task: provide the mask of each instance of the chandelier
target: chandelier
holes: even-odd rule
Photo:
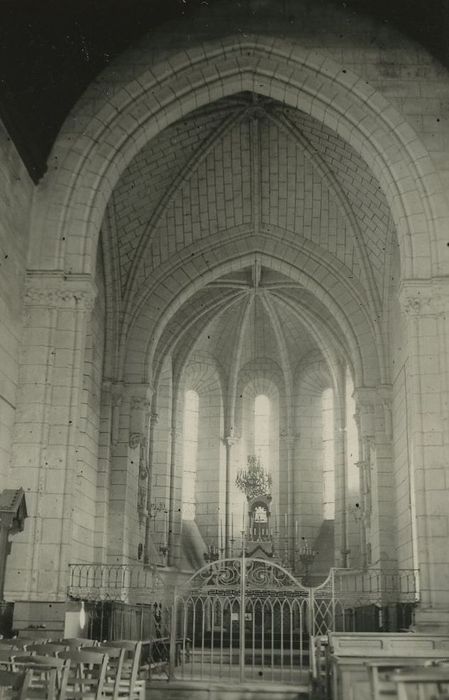
[[[269,496],[271,491],[272,479],[270,474],[262,468],[260,459],[254,455],[248,455],[247,460],[247,465],[246,469],[241,469],[238,473],[235,481],[236,487],[245,494],[248,501],[250,501],[254,498],[260,496]]]

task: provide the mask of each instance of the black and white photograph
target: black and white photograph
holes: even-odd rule
[[[0,700],[449,700],[449,0],[0,0]]]

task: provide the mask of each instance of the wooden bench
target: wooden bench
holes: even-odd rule
[[[411,670],[402,670],[392,675],[392,679],[395,683],[397,688],[397,700],[447,700],[449,697],[449,667],[435,667],[419,668]]]
[[[366,663],[370,683],[371,697],[377,700],[386,700],[389,698],[397,698],[397,687],[393,679],[393,675],[398,671],[415,669],[418,667],[427,667],[431,666],[436,667],[437,661],[421,658],[408,657],[403,659],[386,659],[374,661],[370,661]],[[449,659],[441,659],[442,662],[446,661],[449,666]]]
[[[377,663],[388,660],[394,660],[398,667],[408,663],[411,658],[416,665],[422,664],[427,660],[449,657],[449,635],[442,635],[406,633],[329,633],[328,658],[328,666],[330,675],[333,700],[371,700],[370,680],[368,662]]]

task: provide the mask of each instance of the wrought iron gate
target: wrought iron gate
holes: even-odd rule
[[[313,597],[310,589],[306,588],[286,570],[273,562],[263,559],[243,558],[220,560],[207,565],[195,573],[175,597],[171,645],[172,674],[177,678],[197,680],[206,678],[225,679],[232,681],[255,680],[270,681],[303,685],[307,683],[309,637],[313,630]]]

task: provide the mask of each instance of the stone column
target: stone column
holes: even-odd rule
[[[293,568],[295,564],[294,538],[295,536],[295,508],[296,504],[295,493],[295,478],[298,478],[297,472],[298,468],[294,463],[295,436],[290,433],[287,427],[279,432],[279,466],[280,474],[278,527],[279,531],[279,554],[284,562]]]
[[[28,274],[26,282],[24,332],[21,357],[12,467],[15,484],[25,489],[29,514],[25,529],[18,538],[11,557],[7,585],[10,596],[17,600],[65,600],[68,580],[68,564],[77,557],[77,543],[73,538],[73,513],[84,505],[74,500],[74,482],[77,475],[77,457],[85,343],[88,318],[95,300],[96,290],[90,276],[35,272]]]
[[[152,517],[156,517],[156,510],[153,514],[153,510],[157,505],[152,503],[152,489],[153,467],[154,441],[154,433],[159,417],[156,412],[152,412],[150,416],[149,442],[148,451],[148,475],[147,484],[146,507],[145,531],[144,552],[144,564],[157,563],[158,556],[152,563],[152,554],[154,554],[154,543],[152,543],[152,538],[151,525]]]
[[[367,565],[390,569],[396,566],[395,542],[394,493],[392,466],[391,432],[387,434],[385,425],[383,404],[385,400],[385,389],[381,402],[378,388],[366,387],[357,387],[354,392],[356,407],[356,418],[359,434],[359,460],[361,500],[360,506],[362,522],[362,541],[364,549],[361,556]]]
[[[171,454],[170,471],[169,494],[168,545],[167,562],[168,566],[173,566],[179,561],[182,512],[182,465],[178,464],[178,455],[182,447],[182,442],[183,432],[177,428],[177,423],[173,420],[171,432]]]
[[[95,546],[95,561],[105,563],[107,555],[108,524],[109,520],[108,513],[109,506],[111,475],[110,471],[112,455],[112,424],[113,402],[112,381],[104,380],[102,384],[101,405],[100,410],[99,449],[97,476],[97,494],[95,518],[96,523]]]
[[[114,563],[138,560],[139,544],[143,544],[143,526],[146,510],[146,491],[148,475],[148,446],[149,414],[152,394],[152,390],[148,383],[135,383],[124,386],[120,395],[117,391],[115,410],[119,408],[120,414],[113,419],[119,424],[114,426],[115,434],[111,473],[110,504],[110,532],[109,551],[111,559]]]
[[[231,531],[232,505],[231,501],[232,485],[232,448],[238,441],[231,430],[231,434],[225,437],[224,440],[226,451],[225,482],[225,556],[228,557],[231,555],[231,545],[230,541],[232,536]]]
[[[420,597],[421,601],[416,618],[417,627],[421,630],[437,630],[449,633],[449,549],[447,545],[449,533],[449,400],[449,281],[445,278],[426,281],[403,281],[400,293],[401,306],[406,318],[408,356],[406,370],[406,395],[408,424],[411,533],[415,566],[419,569]]]
[[[144,522],[148,514],[147,503],[147,497],[150,465],[149,462],[149,442],[151,401],[153,393],[152,388],[147,384],[143,383],[144,384],[128,386],[132,394],[130,417],[130,439],[129,437],[130,448],[138,450],[134,460],[138,465],[137,496],[136,503],[136,507],[140,523]]]
[[[335,558],[334,562],[335,566],[345,568],[349,565],[350,547],[348,536],[348,524],[347,471],[346,419],[346,409],[344,396],[335,396],[334,409],[334,460],[335,472],[334,476],[335,482],[335,519],[334,528]]]

